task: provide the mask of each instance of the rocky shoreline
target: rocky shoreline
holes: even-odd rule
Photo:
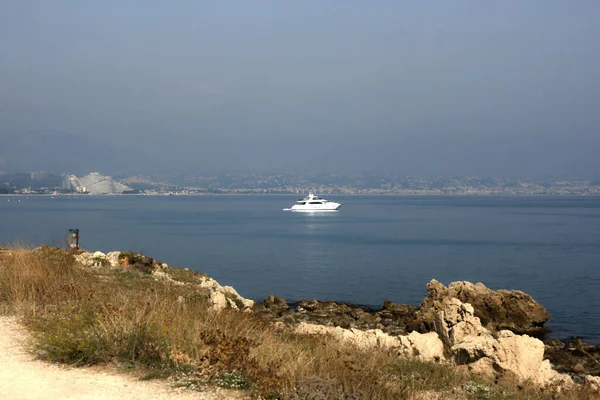
[[[580,384],[600,392],[600,352],[597,347],[575,340],[571,342],[544,338],[549,331],[544,325],[551,318],[546,309],[526,293],[516,290],[491,290],[481,283],[474,284],[466,281],[452,282],[447,287],[434,279],[427,284],[428,295],[418,307],[387,302],[378,310],[332,301],[304,300],[290,305],[282,297],[270,296],[259,304],[242,297],[232,287],[222,286],[211,278],[197,275],[186,269],[172,268],[148,257],[132,253],[111,252],[107,254],[83,252],[75,257],[85,267],[101,269],[109,268],[119,270],[133,268],[151,275],[154,279],[169,281],[177,285],[189,285],[197,289],[215,311],[227,309],[254,313],[270,321],[281,329],[290,329],[301,334],[327,334],[361,347],[377,347],[396,352],[400,356],[413,356],[429,361],[451,363],[466,371],[495,378],[510,377],[521,383],[532,383],[540,387],[560,388]],[[188,271],[194,279],[181,279],[188,276]]]
[[[364,307],[331,301],[305,300],[289,305],[282,298],[271,296],[255,307],[255,311],[269,318],[300,321],[305,320],[320,324],[338,326],[344,328],[379,329],[391,335],[405,335],[412,331],[425,333],[433,331],[435,312],[446,299],[455,298],[474,307],[482,325],[491,330],[510,330],[517,334],[525,334],[542,339],[550,331],[542,325],[551,318],[546,309],[527,294],[517,290],[504,290],[492,291],[480,283],[474,284],[464,281],[451,283],[447,288],[434,279],[427,284],[428,296],[418,308],[407,304],[398,305],[392,302],[385,302],[379,311]]]
[[[412,332],[424,334],[436,331],[435,323],[437,314],[449,300],[456,299],[473,307],[473,315],[479,319],[481,326],[492,332],[509,331],[517,335],[525,335],[541,340],[544,345],[544,360],[549,360],[556,371],[570,376],[575,382],[583,383],[587,375],[600,376],[600,349],[577,339],[570,341],[544,337],[551,331],[543,325],[549,320],[550,316],[546,309],[526,293],[516,290],[503,290],[493,291],[480,283],[474,284],[464,281],[450,283],[447,288],[435,279],[427,284],[428,295],[418,308],[407,304],[395,304],[387,301],[377,310],[333,301],[303,300],[289,305],[283,298],[271,296],[254,306],[254,312],[270,320],[292,326],[304,323],[347,329],[368,330],[377,329],[391,336],[405,336]]]

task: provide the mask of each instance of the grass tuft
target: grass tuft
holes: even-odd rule
[[[165,271],[173,280],[186,283],[194,283],[199,281],[199,276],[202,275],[194,272],[194,271],[184,268],[167,268]]]

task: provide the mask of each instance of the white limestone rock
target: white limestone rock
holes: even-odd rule
[[[584,382],[587,388],[595,392],[596,392],[600,393],[600,376],[595,376],[587,375],[585,376],[585,380]]]
[[[83,253],[75,255],[75,260],[79,263],[85,267],[92,267],[94,264],[93,258],[93,254],[88,252],[83,252]]]
[[[239,295],[238,293],[233,287],[229,286],[223,286],[225,287],[221,287],[221,291],[227,295],[227,294],[241,301],[244,306],[244,309],[252,308],[254,305],[254,301],[249,299],[246,299]]]
[[[200,284],[201,287],[213,290],[214,291],[219,290],[219,291],[223,288],[218,284],[218,282],[211,278],[207,277],[205,278],[204,278]]]
[[[100,268],[105,267],[110,264],[106,255],[99,251],[93,253],[89,252],[84,252],[75,256],[75,260],[85,267],[96,268]]]
[[[341,341],[354,345],[360,349],[381,348],[397,348],[402,345],[399,340],[384,333],[379,329],[363,331],[356,329],[346,329],[339,327],[335,327],[312,324],[302,322],[296,327],[295,332],[299,334],[312,335],[330,335]]]
[[[112,251],[114,252],[109,252],[106,256],[106,257],[109,262],[111,267],[113,268],[120,267],[121,265],[120,257],[121,253],[120,251]]]
[[[211,278],[206,277],[200,282],[200,287],[207,289],[211,292],[218,292],[223,294],[228,300],[227,304],[233,305],[231,308],[242,311],[251,310],[254,304],[253,300],[246,299],[239,295],[233,287],[229,286],[222,286],[215,280]],[[235,300],[237,300],[243,304],[242,308],[239,307]]]
[[[331,335],[341,341],[346,342],[361,349],[370,349],[374,348],[389,349],[395,349],[399,355],[408,356],[416,356],[422,360],[431,361],[441,361],[444,359],[443,352],[443,345],[441,341],[435,333],[422,334],[414,332],[407,336],[395,337],[389,335],[378,329],[367,330],[363,331],[355,328],[349,329],[311,324],[303,322],[296,327],[295,332],[300,334],[325,335]]]
[[[214,311],[220,311],[226,308],[228,304],[225,295],[221,292],[215,291],[210,293],[209,298],[209,302],[211,303],[211,307],[210,308]]]
[[[456,363],[460,365],[466,365],[469,371],[480,375],[494,376],[499,373],[513,374],[518,381],[523,382],[529,381],[540,387],[550,387],[559,388],[573,386],[573,382],[569,375],[559,373],[552,369],[548,360],[543,360],[544,352],[544,345],[542,341],[527,335],[517,335],[508,330],[503,330],[497,333],[497,337],[493,336],[490,331],[481,326],[479,319],[473,315],[472,307],[454,298],[443,303],[443,311],[437,312],[434,324],[436,330],[445,341],[445,345],[450,345],[450,351]]]
[[[533,380],[534,384],[541,387],[546,387],[554,389],[557,391],[560,391],[565,388],[569,388],[573,386],[574,382],[572,378],[567,374],[562,374],[553,369],[549,360],[543,360],[540,367],[537,372]],[[600,385],[597,390],[600,392]]]
[[[444,354],[444,346],[442,341],[435,332],[430,332],[425,334],[421,334],[413,330],[408,336],[408,339],[413,350],[413,354],[417,356],[420,359],[426,361],[441,361],[445,359]]]

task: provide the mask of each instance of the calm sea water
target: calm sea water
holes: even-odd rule
[[[258,196],[152,197],[136,196],[52,198],[32,197],[0,197],[0,243],[16,243],[63,245],[67,228],[80,228],[82,248],[101,251],[124,250],[141,252],[174,266],[183,266],[206,273],[225,285],[232,285],[245,297],[261,300],[272,293],[290,300],[308,298],[329,299],[376,306],[386,300],[417,305],[426,295],[426,284],[432,277],[445,284],[458,280],[479,281],[494,289],[520,289],[530,294],[550,311],[552,317],[548,325],[558,337],[578,335],[594,343],[600,343],[600,198],[546,198],[331,196],[331,200],[344,201],[344,206],[338,213],[314,214],[282,212],[283,208],[293,204],[297,196]]]

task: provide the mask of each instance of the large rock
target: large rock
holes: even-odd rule
[[[434,327],[444,344],[447,355],[452,357],[455,363],[466,366],[468,370],[474,373],[491,376],[504,375],[511,375],[519,382],[534,382],[537,386],[568,387],[574,383],[568,375],[563,375],[552,369],[548,360],[544,360],[544,345],[541,340],[525,335],[518,335],[508,330],[503,330],[499,332],[492,332],[482,326],[479,318],[474,315],[474,307],[453,297],[445,300],[439,306],[434,319]]]
[[[445,360],[444,353],[444,344],[437,334],[433,332],[422,334],[415,331],[412,331],[409,335],[397,337],[403,345],[403,355],[415,356],[420,359],[427,361],[441,361]]]
[[[227,308],[228,304],[227,300],[225,296],[222,292],[216,291],[214,291],[209,294],[209,301],[211,305],[210,308],[215,311],[220,311],[226,308]]]
[[[217,311],[226,308],[230,308],[236,310],[250,312],[254,304],[254,300],[246,299],[239,295],[233,287],[229,286],[222,286],[214,279],[207,277],[201,277],[200,280],[199,287],[209,291],[209,300],[212,304],[211,308]],[[223,305],[223,298],[225,304]]]
[[[119,267],[121,264],[120,258],[121,252],[119,251],[112,251],[114,252],[109,252],[106,256],[107,260],[108,260],[111,267],[116,268],[114,267]]]
[[[539,337],[550,331],[542,326],[549,318],[549,314],[546,309],[529,295],[519,290],[503,290],[493,291],[481,283],[474,284],[466,281],[453,282],[447,287],[435,280],[431,280],[427,286],[429,296],[424,299],[415,317],[409,324],[409,329],[424,332],[433,330],[435,315],[440,310],[445,300],[455,298],[462,302],[471,304],[474,309],[474,315],[480,319],[483,326],[491,330],[510,330],[515,333]]]
[[[455,298],[450,298],[443,303],[435,315],[433,325],[434,330],[439,336],[444,345],[446,353],[450,354],[452,346],[463,341],[467,337],[475,337],[485,335],[489,335],[489,331],[482,326],[479,318],[475,316],[473,307],[467,303],[463,303],[459,300]]]
[[[496,371],[508,372],[509,371],[517,376],[520,381],[524,381],[533,379],[541,368],[543,359],[544,345],[540,340],[524,335],[516,335],[510,331],[504,330],[499,333],[498,340],[490,335],[478,336],[465,336],[462,341],[454,345],[451,349],[457,363],[460,364],[468,364],[478,361],[483,358],[487,358]]]
[[[235,309],[239,311],[246,310],[250,311],[254,305],[254,301],[249,299],[244,298],[238,294],[238,292],[231,286],[221,286],[221,292],[227,297],[230,308]]]

